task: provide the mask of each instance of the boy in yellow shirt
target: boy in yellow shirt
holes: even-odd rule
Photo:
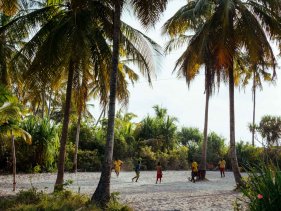
[[[225,177],[225,168],[226,162],[222,157],[218,164],[219,165],[220,173],[221,173],[221,177]]]
[[[195,183],[195,177],[197,176],[198,172],[198,165],[196,161],[191,160],[192,164],[191,165],[192,172],[191,173],[191,177],[192,175],[191,181]]]
[[[114,161],[114,169],[117,176],[118,177],[121,170],[121,167],[123,163],[121,160],[117,159]]]

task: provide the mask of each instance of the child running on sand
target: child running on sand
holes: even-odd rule
[[[132,178],[132,183],[134,180],[135,179],[137,180],[134,182],[137,182],[139,178],[140,174],[140,161],[137,162],[139,163],[135,166],[135,170],[136,176]]]
[[[118,178],[119,176],[119,172],[120,174],[121,167],[123,163],[121,160],[117,159],[114,161],[114,169],[117,176]]]
[[[157,184],[159,178],[161,184],[162,174],[162,168],[160,163],[159,161],[156,168],[157,169],[157,173],[156,184]]]

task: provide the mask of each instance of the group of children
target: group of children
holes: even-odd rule
[[[198,178],[200,173],[199,174],[198,165],[196,161],[191,160],[191,180],[189,180],[195,183],[195,178]],[[220,171],[221,177],[225,177],[225,170],[226,162],[222,157],[218,163],[218,166]]]
[[[119,176],[119,172],[120,174],[121,167],[123,163],[121,160],[117,159],[116,159],[113,164],[113,168],[111,169],[114,169],[117,176],[118,178]],[[137,182],[140,176],[141,164],[141,163],[139,160],[138,163],[136,165],[134,169],[136,174],[136,176],[132,178],[132,183],[135,179],[135,182]],[[160,184],[162,180],[162,168],[160,162],[158,162],[156,169],[157,170],[156,183],[157,184],[159,179]]]
[[[196,177],[198,178],[199,173],[198,169],[198,165],[196,161],[191,160],[191,181],[195,183],[195,179]],[[156,175],[156,185],[158,182],[158,180],[161,184],[163,174],[162,173],[162,169],[161,164],[159,161],[156,167],[157,174]],[[117,159],[116,159],[113,164],[113,169],[114,169],[117,176],[118,177],[123,163],[121,160]],[[221,177],[225,177],[225,170],[226,162],[222,157],[218,164],[221,176]],[[134,169],[136,174],[136,176],[132,178],[132,183],[135,179],[135,182],[137,182],[140,176],[141,164],[141,163],[139,160]]]

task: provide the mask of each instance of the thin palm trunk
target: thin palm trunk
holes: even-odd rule
[[[208,133],[208,115],[209,101],[210,91],[210,87],[208,83],[209,79],[209,70],[207,66],[206,69],[206,80],[205,84],[206,90],[206,94],[205,111],[204,128],[204,139],[202,149],[202,154],[201,165],[200,167],[202,172],[201,175],[202,178],[200,179],[205,179],[206,171],[206,167],[207,151]]]
[[[69,64],[69,68],[67,85],[66,98],[64,116],[62,131],[62,133],[60,141],[60,148],[58,160],[58,171],[55,186],[55,191],[59,191],[63,189],[64,175],[65,154],[66,150],[66,143],[67,139],[68,131],[69,120],[71,103],[72,87],[74,71],[74,62],[71,60]]]
[[[44,117],[45,103],[45,90],[43,90],[42,97],[42,120]]]
[[[97,121],[96,120],[95,128],[97,126],[100,121],[101,118],[105,112],[106,106],[103,107],[105,108],[103,108],[101,113]]]
[[[14,136],[12,132],[11,131],[12,145],[12,149],[13,165],[13,191],[15,191],[16,187],[16,160],[15,145]]]
[[[254,69],[253,76],[253,116],[252,127],[253,125],[252,132],[252,146],[256,145],[255,144],[254,142],[255,134],[255,115],[256,99],[256,77],[255,79],[256,75],[256,69]]]
[[[81,108],[79,108],[79,112],[78,116],[77,125],[76,135],[75,148],[74,156],[73,165],[73,170],[76,174],[77,170],[77,165],[78,149],[79,143],[80,133],[81,117],[82,115]]]
[[[0,53],[2,56],[2,61],[0,65],[0,83],[6,86],[8,86],[8,76],[7,61],[5,49],[6,41],[6,37],[4,32],[2,32],[2,34],[0,36]],[[1,14],[1,18],[2,22],[1,24],[3,27],[6,23],[8,19],[8,16]]]
[[[112,66],[112,71],[110,77],[110,95],[109,104],[108,119],[107,136],[107,140],[106,144],[104,161],[103,162],[101,176],[97,187],[92,197],[92,201],[98,203],[104,207],[106,206],[110,199],[110,185],[111,171],[112,161],[114,142],[114,131],[115,109],[116,100],[117,80],[117,74],[119,54],[119,47],[120,27],[121,5],[121,0],[116,0],[115,3],[114,21],[113,38],[113,43]]]
[[[52,90],[50,90],[49,100],[48,109],[48,118],[50,119],[51,106],[52,100]]]
[[[236,184],[239,186],[240,185],[242,185],[241,175],[239,169],[237,157],[236,153],[235,138],[235,124],[234,105],[234,74],[233,65],[229,67],[229,92],[230,112],[230,157],[232,166],[232,170],[234,174]]]

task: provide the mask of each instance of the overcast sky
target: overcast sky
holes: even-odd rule
[[[152,105],[159,105],[168,109],[168,114],[178,118],[178,126],[197,127],[203,132],[204,120],[205,99],[204,90],[204,72],[202,71],[192,83],[189,88],[184,79],[177,79],[176,74],[172,72],[175,66],[175,62],[179,57],[184,48],[161,59],[161,66],[157,71],[157,78],[153,78],[153,88],[150,87],[143,77],[134,86],[130,86],[130,100],[127,112],[133,112],[139,117],[135,119],[136,122],[144,118],[147,114],[154,115]],[[222,83],[219,90],[211,97],[209,105],[209,131],[213,131],[225,137],[228,144],[229,136],[229,105],[228,86]],[[251,134],[248,129],[248,125],[252,120],[252,96],[250,85],[247,89],[235,89],[235,109],[236,131],[236,140],[251,141]],[[281,87],[280,80],[277,80],[275,85],[270,85],[264,84],[263,91],[257,91],[256,104],[256,120],[259,121],[264,114],[277,115],[281,116],[281,100],[280,95]],[[166,11],[158,24],[152,29],[148,31],[143,30],[136,20],[134,16],[127,13],[123,17],[124,21],[134,27],[144,32],[155,41],[163,47],[169,38],[161,36],[161,28],[164,22],[170,18],[179,8],[185,4],[186,0],[177,0],[169,3]],[[280,69],[277,69],[277,77],[280,73]],[[98,114],[98,109],[93,113]],[[280,67],[280,58],[278,64]]]

